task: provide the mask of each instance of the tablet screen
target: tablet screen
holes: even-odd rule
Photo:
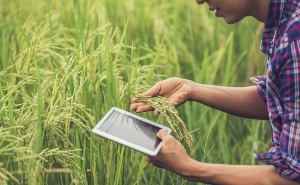
[[[118,111],[114,110],[103,122],[98,129],[98,130],[109,134],[137,145],[142,146],[147,149],[154,151],[161,140],[156,136],[156,135],[161,128],[158,127],[131,116]]]

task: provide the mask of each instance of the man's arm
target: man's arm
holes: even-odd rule
[[[267,106],[259,94],[257,89],[255,86],[245,87],[226,87],[210,85],[205,85],[194,82],[190,80],[179,78],[170,78],[163,81],[157,83],[146,92],[139,96],[148,96],[152,97],[158,95],[165,97],[177,107],[187,101],[195,101],[220,110],[234,115],[248,118],[261,119],[268,119],[268,115]],[[154,108],[142,102],[138,102],[138,100],[134,98],[131,105],[131,109],[135,110],[138,112],[143,112],[147,111],[154,110]],[[154,113],[157,113],[156,109]]]
[[[242,87],[228,87],[208,85],[198,84],[193,82],[189,82],[191,87],[192,91],[190,92],[189,99],[204,104],[208,106],[237,116],[256,119],[262,119],[267,120],[269,119],[268,115],[267,104],[263,100],[259,94],[257,90],[256,86]]]
[[[230,185],[262,185],[297,185],[298,183],[285,179],[278,174],[274,166],[270,165],[231,165],[213,164],[201,163],[197,161],[191,161],[188,170],[184,171],[181,175],[185,178],[191,181],[195,181],[207,183],[211,184]]]
[[[163,142],[163,146],[157,155],[153,157],[147,155],[147,160],[155,166],[169,170],[180,175],[188,180],[212,184],[229,185],[245,185],[243,184],[252,185],[296,185],[297,183],[290,180],[285,179],[279,175],[276,171],[274,166],[268,165],[252,165],[254,166],[246,165],[230,165],[214,164],[210,164],[199,162],[189,157],[186,152],[182,145],[176,140],[165,130],[160,130],[157,135]]]

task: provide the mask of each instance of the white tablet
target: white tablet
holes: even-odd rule
[[[162,142],[156,135],[160,129],[164,129],[171,133],[171,129],[167,127],[154,122],[131,113],[121,109],[114,107],[109,110],[109,111],[98,123],[92,130],[93,133],[113,141],[136,150],[150,156],[155,156],[158,152],[162,146]]]

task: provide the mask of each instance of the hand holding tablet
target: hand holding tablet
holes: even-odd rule
[[[93,133],[118,143],[136,150],[150,156],[155,156],[158,152],[162,146],[162,142],[156,135],[160,129],[164,129],[171,133],[171,129],[167,127],[154,122],[131,113],[121,109],[114,107],[109,110],[109,111],[98,123],[92,130]]]

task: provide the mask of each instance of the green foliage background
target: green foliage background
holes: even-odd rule
[[[133,0],[120,1],[104,0],[1,0],[0,11],[0,165],[0,184],[129,184],[197,184],[185,180],[173,173],[153,167],[147,164],[142,154],[100,138],[91,134],[91,130],[100,118],[113,106],[128,110],[134,87],[152,85],[158,81],[170,77],[183,77],[200,83],[232,86],[255,85],[250,82],[249,77],[264,74],[266,58],[259,50],[261,34],[263,25],[252,18],[247,18],[235,25],[227,25],[221,18],[215,18],[205,5],[199,6],[193,1],[176,0],[172,1],[163,0],[157,1]],[[201,161],[226,164],[258,164],[253,158],[253,153],[267,151],[271,143],[269,126],[268,122],[238,118],[192,102],[189,102],[178,108],[179,114],[192,135],[195,153],[194,158]],[[151,113],[140,114],[162,124],[167,124],[162,116],[155,116]]]

